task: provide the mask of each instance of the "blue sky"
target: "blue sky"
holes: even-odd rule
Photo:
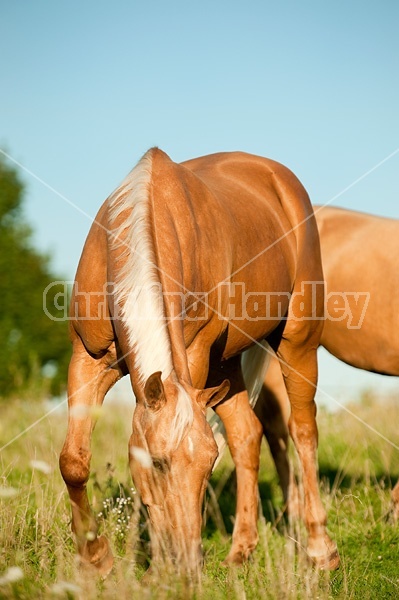
[[[174,1],[56,2],[48,0],[1,1],[0,8],[1,93],[0,98],[0,146],[28,170],[21,173],[26,184],[26,216],[34,227],[37,246],[51,254],[55,271],[72,280],[88,228],[101,203],[148,148],[156,144],[177,161],[220,150],[242,150],[271,157],[287,165],[299,176],[314,202],[333,204],[399,218],[397,175],[399,166],[399,89],[399,4],[395,1],[285,1]],[[322,357],[321,374],[326,386],[385,385],[387,380],[349,371]]]

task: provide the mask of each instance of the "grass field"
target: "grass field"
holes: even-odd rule
[[[392,523],[389,514],[391,489],[399,474],[399,451],[346,412],[329,413],[321,410],[318,417],[320,436],[319,456],[322,496],[329,515],[329,529],[338,544],[342,562],[340,570],[332,573],[317,572],[307,561],[303,548],[307,540],[302,525],[288,526],[281,514],[281,496],[267,448],[263,448],[259,485],[261,500],[259,521],[260,541],[252,560],[242,568],[229,569],[220,565],[228,551],[234,516],[235,484],[231,460],[227,455],[214,474],[208,494],[203,535],[205,562],[201,586],[194,588],[165,575],[157,581],[140,583],[148,562],[148,536],[144,513],[132,486],[127,464],[127,443],[130,433],[131,407],[106,403],[100,415],[93,441],[92,474],[89,487],[94,509],[99,516],[102,531],[109,537],[116,557],[114,570],[104,582],[95,579],[80,571],[76,560],[70,526],[70,510],[65,487],[58,470],[58,456],[66,430],[65,406],[52,413],[3,450],[0,455],[0,598],[141,598],[244,598],[371,598],[399,598],[399,526]],[[395,445],[399,447],[399,404],[368,397],[350,408],[362,419],[380,432]],[[15,400],[1,403],[0,448],[49,410],[43,404]]]

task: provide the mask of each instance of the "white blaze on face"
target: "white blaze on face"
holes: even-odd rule
[[[152,459],[150,455],[147,451],[142,448],[136,446],[132,446],[130,449],[130,453],[131,455],[142,467],[147,468],[151,468],[152,464]]]

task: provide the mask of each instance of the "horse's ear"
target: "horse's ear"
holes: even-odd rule
[[[160,371],[152,374],[148,379],[145,385],[144,392],[146,403],[148,407],[154,410],[158,410],[162,407],[166,400],[164,391],[164,387],[162,382],[161,375],[162,374]]]
[[[230,383],[226,378],[219,386],[202,390],[200,392],[198,397],[198,401],[204,409],[211,408],[216,405],[224,399],[230,389]]]

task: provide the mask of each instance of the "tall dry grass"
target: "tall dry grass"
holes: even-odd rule
[[[186,598],[190,596],[198,598],[369,598],[399,597],[399,532],[389,520],[390,489],[399,472],[399,434],[397,430],[399,403],[372,398],[349,407],[361,419],[383,434],[392,445],[347,413],[319,411],[320,447],[320,468],[322,496],[329,514],[329,527],[339,546],[342,562],[341,569],[333,574],[316,571],[306,558],[306,533],[302,524],[288,525],[281,512],[281,494],[266,448],[262,452],[260,483],[261,498],[259,521],[260,543],[251,561],[239,569],[227,569],[220,564],[227,553],[234,519],[234,475],[230,457],[226,455],[211,481],[204,514],[205,527],[203,536],[205,560],[202,581],[195,587],[167,572],[143,583],[142,578],[150,561],[148,534],[145,514],[133,489],[127,462],[127,443],[129,438],[132,408],[125,404],[106,404],[100,414],[93,440],[92,474],[88,486],[94,511],[98,514],[101,530],[109,538],[116,558],[113,572],[104,582],[82,570],[76,558],[74,543],[70,529],[70,509],[65,487],[58,470],[58,457],[66,431],[66,411],[63,405],[3,450],[0,456],[0,598]],[[49,407],[39,403],[14,400],[1,406],[0,447],[12,439],[42,416]]]

